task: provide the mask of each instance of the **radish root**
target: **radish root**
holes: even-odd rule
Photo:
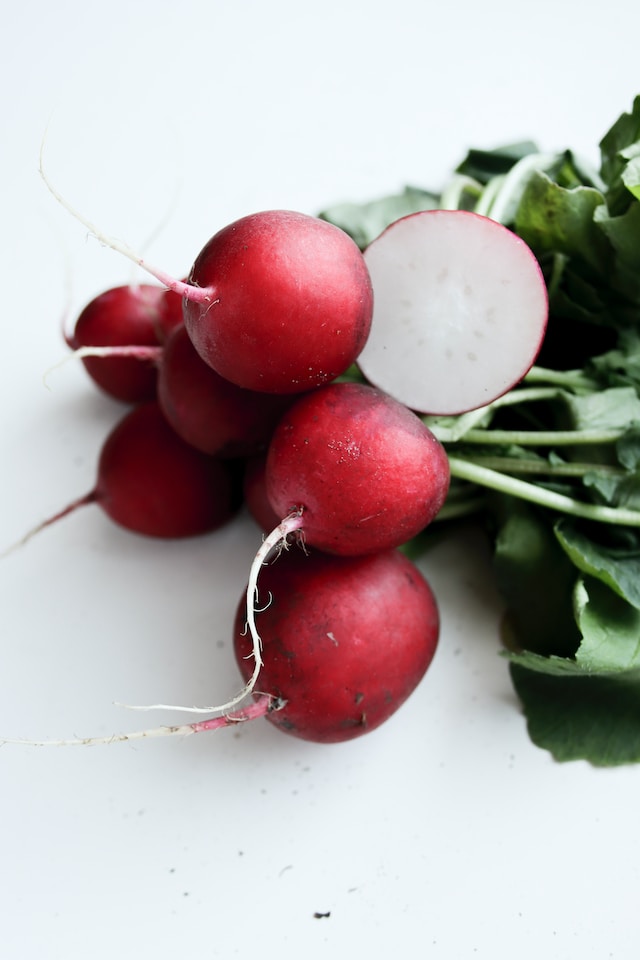
[[[188,713],[217,713],[230,711],[254,691],[262,664],[262,643],[256,626],[255,617],[256,612],[260,612],[258,606],[258,580],[261,567],[267,562],[272,551],[287,549],[289,545],[289,536],[300,530],[302,523],[302,510],[298,509],[290,514],[272,531],[265,537],[252,562],[246,591],[247,627],[252,639],[252,655],[254,659],[254,669],[252,675],[239,693],[224,704],[216,706],[187,706],[161,703],[146,705],[117,704],[131,710],[142,711],[163,710]]]
[[[167,725],[143,730],[97,737],[39,740],[15,738],[0,738],[0,745],[9,744],[36,746],[89,746],[144,739],[173,736],[185,736],[217,729],[256,719],[285,706],[286,701],[264,692],[254,694],[254,701],[234,713],[234,709],[245,697],[254,692],[262,663],[261,649],[262,643],[254,621],[258,594],[257,586],[260,570],[273,550],[281,550],[288,547],[289,537],[302,527],[302,510],[298,509],[286,517],[263,541],[252,562],[246,594],[247,610],[247,623],[252,639],[252,653],[255,663],[252,675],[240,692],[225,704],[213,707],[190,707],[162,704],[143,706],[120,705],[136,710],[149,710],[158,709],[197,713],[215,713],[219,715],[204,720],[178,725]]]
[[[17,541],[6,548],[0,554],[0,559],[3,559],[16,550],[23,546],[42,530],[67,516],[79,508],[92,503],[96,502],[97,496],[96,491],[93,491],[80,497],[70,503],[63,509],[58,512],[54,515],[41,522],[29,531]]]
[[[254,701],[241,711],[183,725],[163,726],[146,730],[96,737],[44,740],[35,740],[16,738],[2,738],[0,745],[11,744],[37,746],[84,746],[103,745],[120,742],[151,738],[175,736],[186,736],[234,725],[261,717],[284,706],[285,702],[268,694],[261,693]]]
[[[96,225],[82,214],[66,200],[49,179],[44,168],[44,158],[45,136],[41,142],[39,160],[39,172],[48,190],[67,212],[80,222],[99,243],[110,248],[124,256],[153,277],[166,287],[191,301],[206,304],[210,304],[215,298],[215,289],[210,287],[206,288],[200,288],[173,277],[165,271],[149,263],[126,243],[106,234]]]
[[[162,356],[163,348],[159,346],[145,345],[124,345],[120,346],[85,346],[77,348],[71,353],[47,369],[43,375],[43,383],[49,390],[49,376],[72,360],[87,357],[107,357],[130,358],[158,362]]]

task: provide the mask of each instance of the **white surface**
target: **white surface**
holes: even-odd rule
[[[323,747],[285,737],[264,722],[200,737],[97,748],[41,749],[7,746],[0,750],[0,955],[7,960],[229,958],[421,955],[448,959],[517,955],[521,960],[637,957],[639,860],[636,827],[640,769],[595,770],[583,763],[560,766],[530,744],[498,650],[498,606],[480,549],[450,542],[423,564],[439,596],[443,620],[441,647],[423,686],[389,724],[357,742]],[[43,388],[42,373],[63,355],[58,325],[69,297],[71,318],[91,295],[131,277],[130,264],[99,245],[51,199],[37,173],[38,148],[48,122],[47,166],[60,191],[106,230],[139,247],[166,216],[164,227],[147,252],[155,262],[180,275],[212,232],[237,216],[274,205],[314,212],[331,202],[383,195],[407,182],[438,187],[469,145],[488,146],[531,136],[545,149],[573,146],[595,159],[597,140],[638,91],[638,5],[612,0],[599,17],[574,0],[520,6],[497,0],[434,5],[420,0],[302,3],[285,0],[79,3],[22,0],[5,24],[2,71],[2,342],[0,375],[2,546],[91,486],[100,443],[122,409],[95,393],[79,367],[65,366]],[[112,702],[215,702],[237,688],[229,640],[230,619],[259,535],[246,518],[201,541],[159,545],[116,529],[93,507],[44,532],[1,564],[0,736],[96,735],[176,718],[130,715]]]

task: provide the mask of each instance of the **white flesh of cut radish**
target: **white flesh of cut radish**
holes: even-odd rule
[[[548,300],[545,282],[536,259],[529,247],[512,231],[489,218],[468,211],[432,210],[409,215],[392,223],[363,253],[371,276],[375,300],[371,333],[357,363],[367,380],[419,414],[452,415],[479,408],[504,394],[528,372],[539,352],[547,324]]]

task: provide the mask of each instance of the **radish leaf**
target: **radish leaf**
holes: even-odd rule
[[[511,676],[515,689],[524,706],[529,734],[534,744],[549,751],[557,761],[585,760],[596,766],[605,767],[640,762],[640,680],[636,675],[617,678],[595,676],[591,677],[569,677],[545,675],[512,663]]]

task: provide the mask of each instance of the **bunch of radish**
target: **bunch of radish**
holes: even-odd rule
[[[341,742],[375,729],[397,710],[419,683],[433,659],[439,636],[439,610],[428,582],[399,548],[435,519],[446,499],[450,477],[447,453],[419,415],[456,413],[483,405],[508,390],[534,364],[547,321],[546,286],[532,252],[512,233],[488,218],[460,211],[429,211],[399,219],[363,252],[339,227],[292,211],[271,210],[244,217],[217,232],[196,258],[186,281],[175,279],[113,242],[160,282],[107,290],[84,309],[67,340],[101,389],[132,406],[102,448],[95,488],[39,528],[83,504],[95,502],[115,521],[133,532],[162,538],[201,535],[229,521],[243,500],[264,533],[238,603],[233,633],[236,658],[244,685],[226,704],[204,708],[214,718],[106,739],[198,732],[262,715],[289,734],[321,742]]]

